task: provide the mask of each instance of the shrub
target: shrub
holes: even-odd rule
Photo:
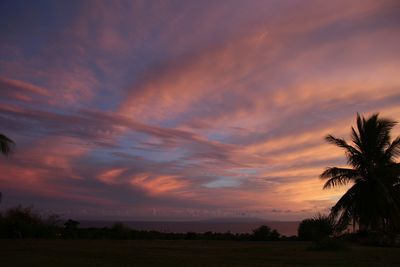
[[[63,236],[65,238],[77,238],[79,233],[79,231],[78,227],[80,223],[77,221],[70,219],[69,219],[64,223]]]
[[[111,228],[111,237],[114,239],[130,239],[131,235],[131,231],[129,227],[125,226],[124,224],[120,222],[117,222],[113,224]]]
[[[315,241],[325,239],[332,235],[335,229],[333,220],[329,216],[319,214],[313,218],[306,219],[302,221],[299,225],[298,230],[298,236],[299,240],[310,241]]]

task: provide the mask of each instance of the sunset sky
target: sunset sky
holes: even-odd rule
[[[0,156],[0,187],[3,197],[0,209],[18,205],[32,205],[39,210],[77,219],[182,220],[197,220],[211,218],[254,217],[272,220],[299,220],[329,209],[346,189],[323,190],[319,175],[326,167],[346,165],[343,151],[325,142],[323,137],[328,134],[348,138],[357,113],[368,115],[377,111],[384,117],[400,121],[400,1],[203,1],[13,1],[0,1],[0,132],[17,142],[14,152],[10,157]],[[400,135],[400,127],[396,127],[393,134]]]

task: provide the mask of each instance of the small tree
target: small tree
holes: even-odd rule
[[[64,227],[63,236],[67,238],[77,238],[78,236],[78,227],[80,223],[77,221],[70,219],[69,219],[64,223]]]
[[[279,232],[276,230],[274,229],[273,231],[269,226],[265,225],[263,225],[258,228],[254,229],[252,235],[252,239],[256,241],[274,241],[279,240],[280,236]]]

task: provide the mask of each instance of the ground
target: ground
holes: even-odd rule
[[[0,240],[0,258],[2,267],[13,266],[94,266],[98,267],[105,266],[364,266],[400,266],[400,248],[393,248],[350,246],[346,250],[334,251],[311,251],[306,248],[311,244],[304,242],[255,242],[221,241],[139,241],[133,240],[127,241],[105,240]]]

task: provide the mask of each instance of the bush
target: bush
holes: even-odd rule
[[[64,223],[63,236],[65,238],[77,238],[79,233],[79,231],[78,227],[80,223],[77,221],[70,219]]]
[[[120,222],[117,222],[113,224],[111,228],[111,237],[114,239],[130,239],[131,235],[131,229]]]
[[[328,238],[330,236],[334,233],[335,226],[333,220],[329,217],[325,215],[320,215],[320,214],[315,217],[303,220],[299,225],[298,230],[298,236],[299,240],[310,241],[316,241]]]

